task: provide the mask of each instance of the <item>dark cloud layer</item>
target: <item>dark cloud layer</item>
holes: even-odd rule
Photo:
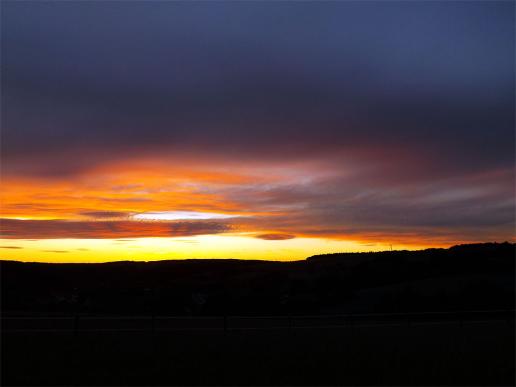
[[[360,179],[339,177],[313,180],[306,184],[287,184],[238,190],[228,190],[231,199],[245,206],[252,206],[256,209],[273,212],[279,208],[278,215],[274,216],[240,220],[241,227],[256,228],[303,236],[330,236],[344,239],[377,240],[401,240],[423,238],[428,241],[445,239],[448,244],[454,241],[509,240],[514,239],[514,216],[516,209],[514,200],[513,171],[508,171],[449,179],[437,179],[430,182],[417,181],[411,184],[402,184],[388,180],[379,181],[365,177]],[[287,205],[288,214],[283,214]]]
[[[399,2],[358,4],[350,2],[304,3],[209,3],[13,2],[4,4],[2,17],[3,151],[5,173],[32,174],[50,176],[72,174],[110,160],[124,159],[128,153],[197,153],[243,159],[271,159],[320,158],[345,154],[367,163],[369,158],[386,160],[377,148],[404,149],[414,161],[418,154],[426,159],[417,169],[420,174],[445,168],[459,173],[513,165],[514,81],[514,4],[510,2]]]
[[[1,238],[9,239],[26,239],[31,238],[44,239],[67,238],[116,238],[161,237],[192,236],[197,235],[222,233],[230,230],[231,226],[223,223],[195,221],[189,222],[147,222],[125,221],[75,221],[53,220],[29,220],[1,219]]]
[[[79,214],[90,218],[98,219],[102,219],[125,218],[129,217],[132,213],[117,211],[84,211]]]

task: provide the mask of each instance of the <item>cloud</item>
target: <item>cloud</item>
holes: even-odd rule
[[[428,178],[513,166],[514,162],[514,92],[514,46],[513,5],[509,2],[436,4],[355,4],[347,2],[284,5],[268,4],[186,6],[179,4],[124,5],[124,19],[110,22],[120,7],[108,4],[23,3],[6,5],[3,14],[3,112],[3,174],[62,179],[135,157],[168,157],[180,163],[189,158],[212,162],[246,163],[266,160],[271,163],[310,159],[384,166],[378,177]],[[52,43],[64,35],[68,37],[58,47]],[[113,74],[112,67],[118,63],[123,70]],[[482,28],[473,28],[481,17]],[[98,30],[91,32],[92,22]]]
[[[7,249],[23,249],[23,247],[19,246],[0,246],[0,248]]]
[[[386,177],[369,165],[341,168],[325,163],[280,164],[276,165],[243,165],[232,169],[233,173],[246,178],[220,181],[214,179],[196,180],[199,171],[191,177],[186,172],[179,182],[170,183],[167,170],[150,169],[154,179],[147,185],[149,201],[129,207],[133,211],[110,211],[95,211],[80,209],[81,207],[94,208],[98,203],[87,204],[85,200],[93,197],[90,191],[81,191],[81,185],[75,182],[64,183],[54,195],[53,185],[38,187],[38,196],[31,196],[27,189],[13,190],[17,193],[24,191],[37,202],[41,200],[54,202],[56,197],[63,201],[61,216],[81,214],[108,216],[153,212],[167,208],[176,208],[182,211],[205,210],[211,213],[232,213],[240,216],[229,219],[158,221],[138,221],[121,218],[100,218],[96,221],[78,219],[41,221],[6,219],[2,221],[3,235],[7,238],[86,238],[90,237],[109,238],[167,237],[234,232],[252,233],[266,239],[279,239],[279,235],[343,239],[376,243],[382,241],[401,240],[405,243],[427,241],[463,242],[485,240],[512,240],[514,219],[514,172],[510,169],[467,174],[459,176],[435,176],[431,182],[424,178],[401,179],[394,173]],[[114,181],[105,178],[113,174],[108,168],[104,175],[95,175],[104,183],[95,185],[95,192],[108,192]],[[78,198],[60,193],[78,190],[85,193]],[[121,181],[131,180],[139,176],[140,171],[135,175],[128,174]],[[24,218],[24,212],[13,214]]]
[[[9,183],[17,194],[29,186],[34,192],[43,191],[43,182],[55,184],[44,200],[35,193],[3,206],[4,216],[14,217],[24,211],[43,218],[85,216],[85,221],[2,221],[4,238],[113,238],[215,234],[238,229],[264,236],[279,235],[359,239],[374,242],[397,238],[405,240],[486,240],[513,239],[514,215],[514,3],[506,2],[356,3],[352,2],[258,3],[235,4],[125,3],[123,19],[117,18],[121,5],[108,3],[9,2],[2,11],[2,111],[2,176],[30,183]],[[131,222],[125,218],[131,213],[164,211],[168,209],[245,214],[239,220],[202,222]],[[150,184],[146,177],[156,171],[154,164],[172,166]],[[179,166],[192,174],[180,176],[184,185],[168,183],[178,177]],[[121,172],[132,172],[130,179],[115,181]],[[244,176],[248,179],[228,179],[231,174]],[[90,189],[88,197],[75,194]]]
[[[265,240],[277,240],[277,241],[281,240],[285,240],[294,239],[295,237],[295,235],[285,234],[273,233],[269,233],[271,234],[261,234],[256,236],[256,238],[262,239]]]
[[[459,178],[434,180],[432,184],[413,183],[408,185],[400,182],[367,180],[363,175],[346,177],[338,176],[315,178],[308,183],[303,182],[262,186],[228,192],[231,198],[244,207],[251,207],[256,211],[273,211],[268,214],[240,220],[240,227],[245,231],[265,230],[307,237],[324,237],[375,242],[390,240],[435,241],[445,238],[452,243],[456,240],[470,241],[489,240],[513,240],[514,213],[516,206],[514,201],[513,174],[511,170],[491,174],[467,175]]]
[[[128,212],[114,211],[83,211],[79,214],[90,218],[99,219],[108,219],[125,218],[129,217],[132,213]]]
[[[76,221],[54,220],[28,220],[2,219],[2,229],[1,237],[8,239],[21,239],[34,238],[43,239],[76,238],[123,238],[188,236],[223,233],[231,230],[231,226],[225,223],[197,221],[185,222],[153,222],[131,221]]]
[[[70,251],[66,250],[41,250],[42,252],[55,253],[67,253]]]

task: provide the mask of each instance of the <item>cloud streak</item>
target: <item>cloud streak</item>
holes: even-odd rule
[[[270,234],[261,234],[256,236],[256,238],[264,240],[278,241],[285,240],[294,239],[295,237],[296,236],[289,234],[285,234],[274,233]]]
[[[128,238],[151,237],[165,237],[188,236],[223,233],[231,230],[231,226],[223,223],[211,222],[149,222],[127,221],[74,221],[52,220],[26,220],[2,219],[1,237],[7,239],[26,239],[30,238],[47,239],[78,238]]]
[[[96,219],[109,219],[126,218],[132,215],[132,213],[117,211],[84,211],[79,213],[81,214],[79,215],[87,216],[85,217]]]

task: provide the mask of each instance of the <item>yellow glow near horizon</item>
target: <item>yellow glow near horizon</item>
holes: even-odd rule
[[[286,240],[271,240],[265,241],[254,237],[237,235],[207,235],[203,236],[168,238],[101,239],[53,239],[31,240],[0,240],[0,258],[6,260],[15,260],[29,262],[108,262],[125,260],[138,261],[150,261],[174,259],[225,258],[253,259],[287,261],[304,259],[311,255],[338,252],[387,250],[391,247],[387,244],[362,244],[357,242],[315,238],[297,238]],[[415,249],[420,247],[412,245],[410,246],[394,246],[398,249]]]

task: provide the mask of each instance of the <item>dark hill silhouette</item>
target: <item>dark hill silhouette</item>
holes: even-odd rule
[[[303,261],[281,262],[250,260],[179,260],[148,262],[118,262],[98,264],[56,264],[1,261],[2,314],[134,314],[188,315],[257,314],[308,314],[362,312],[387,312],[514,308],[515,244],[504,242],[453,246],[448,249],[430,249],[418,251],[396,251],[315,255]]]

